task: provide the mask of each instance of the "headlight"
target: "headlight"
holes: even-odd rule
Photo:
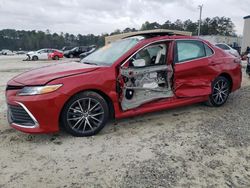
[[[55,91],[61,87],[63,85],[61,84],[57,84],[59,85],[54,85],[38,86],[33,86],[25,87],[19,91],[18,95],[22,96],[31,95],[37,95],[49,93]]]

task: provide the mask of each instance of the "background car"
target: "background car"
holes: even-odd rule
[[[58,50],[52,49],[50,50],[49,51],[49,56],[48,54],[49,59],[58,60],[61,58],[65,57],[64,56],[63,52]]]
[[[42,60],[46,60],[51,59],[58,60],[58,59],[63,57],[63,52],[60,51],[60,50],[45,48],[47,49],[40,49],[42,50],[28,52],[27,55],[28,56],[27,60],[35,60],[33,61]]]
[[[74,48],[74,46],[65,46],[60,50],[64,52],[65,51],[70,50]]]
[[[29,133],[46,133],[59,131],[61,125],[67,132],[75,136],[89,136],[97,134],[105,125],[109,119],[130,117],[151,112],[197,103],[203,102],[210,106],[217,107],[222,106],[227,100],[230,94],[241,87],[242,76],[240,60],[206,41],[188,36],[178,36],[165,33],[151,33],[142,35],[130,37],[111,43],[89,55],[80,62],[65,63],[36,69],[19,75],[15,77],[7,83],[6,94],[6,100],[8,107],[8,118],[11,126],[21,131]]]
[[[89,51],[89,47],[87,46],[78,46],[80,47],[76,47],[70,50],[68,50],[64,51],[64,56],[67,58],[75,58],[73,57],[79,58],[80,54],[84,53],[88,51]]]
[[[15,53],[18,55],[22,55],[28,53],[25,51],[20,50]]]
[[[95,51],[96,51],[97,48],[96,45],[91,45],[93,46],[89,46],[88,51],[85,52],[79,55],[80,59],[82,59],[86,57]]]
[[[13,55],[15,54],[11,51],[7,49],[3,49],[1,52],[2,55]]]
[[[234,49],[228,45],[224,43],[216,43],[215,46],[216,46],[233,55],[237,57],[241,57],[240,56],[237,50]]]

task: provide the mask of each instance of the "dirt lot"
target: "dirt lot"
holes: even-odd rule
[[[0,179],[0,187],[186,187],[250,187],[250,123],[249,119],[250,109],[250,81],[244,73],[242,88],[231,95],[228,102],[222,108],[212,108],[199,104],[150,114],[134,118],[110,122],[98,136],[86,138],[75,138],[63,132],[53,135],[30,135],[19,132],[9,127],[6,118],[6,109],[4,91],[7,80],[16,75],[32,68],[65,61],[51,62],[46,61],[38,62],[24,62],[20,60],[24,57],[0,57]]]

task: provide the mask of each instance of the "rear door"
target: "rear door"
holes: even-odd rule
[[[53,59],[55,55],[56,51],[52,49],[48,49],[48,59]]]
[[[48,58],[48,54],[49,56],[48,51],[47,49],[42,49],[44,50],[39,51],[39,59],[43,60],[47,60]]]
[[[203,96],[211,94],[211,86],[212,72],[210,69],[211,56],[213,55],[213,51],[205,44],[201,41],[197,40],[178,40],[175,42],[174,59],[174,70],[175,68],[174,77],[174,92],[177,97],[190,97]]]

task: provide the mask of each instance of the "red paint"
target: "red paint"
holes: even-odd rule
[[[61,51],[54,50],[53,52],[48,54],[48,59],[53,59],[57,56],[59,58],[63,58],[64,56],[63,52],[59,52]]]
[[[231,77],[232,81],[232,92],[241,87],[241,65],[235,62],[235,58],[205,41],[203,41],[207,44],[214,50],[215,54],[210,57],[194,60],[187,63],[177,64],[174,67],[174,88],[175,96],[171,98],[159,100],[145,104],[135,109],[126,111],[122,111],[119,101],[119,95],[116,91],[116,84],[120,65],[131,55],[137,50],[150,43],[164,40],[189,39],[195,39],[194,37],[178,36],[162,36],[148,39],[141,41],[136,46],[121,57],[110,67],[105,67],[75,63],[67,63],[55,65],[43,68],[36,69],[17,76],[8,82],[8,85],[12,85],[16,86],[27,85],[63,84],[63,87],[56,91],[48,94],[33,96],[17,96],[18,90],[9,90],[6,92],[7,104],[16,105],[16,101],[23,103],[32,113],[39,123],[39,128],[30,129],[17,127],[13,124],[12,126],[20,131],[32,133],[44,133],[55,132],[59,130],[59,120],[60,114],[64,105],[74,94],[87,90],[94,90],[108,97],[114,106],[115,118],[122,118],[172,108],[204,101],[208,100],[208,95],[211,94],[211,84],[213,80],[221,74],[225,74]],[[168,59],[169,64],[173,63],[174,43],[173,41],[169,48]]]

